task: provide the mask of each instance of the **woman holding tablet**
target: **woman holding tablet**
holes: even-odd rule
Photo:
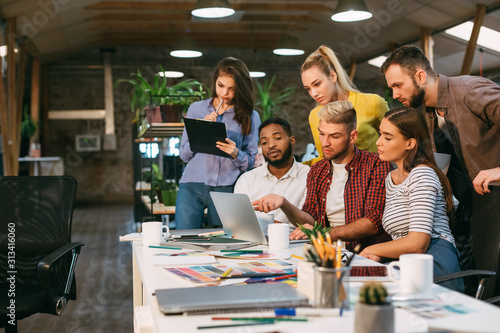
[[[310,96],[317,101],[318,106],[311,111],[309,117],[309,121],[316,148],[319,153],[318,157],[302,163],[310,166],[323,158],[318,129],[319,123],[318,113],[322,106],[328,103],[340,100],[349,100],[352,104],[357,114],[357,120],[358,138],[355,144],[360,149],[374,152],[378,151],[375,143],[378,138],[378,129],[380,122],[388,108],[387,103],[378,95],[359,92],[349,78],[335,54],[328,46],[320,46],[315,52],[311,53],[302,65],[301,70],[301,75],[303,86]]]
[[[362,251],[360,255],[379,262],[382,258],[399,258],[400,255],[408,253],[426,253],[434,256],[434,277],[459,271],[458,253],[450,230],[448,213],[452,211],[453,205],[451,187],[445,175],[436,165],[431,145],[431,139],[423,112],[410,108],[402,107],[387,112],[380,126],[380,137],[377,142],[380,160],[394,162],[398,168],[388,174],[386,180],[386,202],[381,224],[393,240],[388,242],[371,245]],[[454,289],[463,289],[463,281],[459,280],[446,285]]]
[[[175,220],[177,229],[196,229],[201,227],[204,209],[208,207],[208,221],[210,226],[220,226],[221,223],[209,194],[210,191],[225,192],[232,192],[234,183],[239,175],[253,166],[258,149],[258,128],[261,122],[258,113],[253,110],[253,83],[246,65],[239,59],[228,57],[219,62],[214,72],[212,83],[212,98],[193,103],[188,110],[186,117],[226,123],[227,137],[225,142],[217,142],[216,147],[229,155],[225,157],[202,153],[195,153],[191,150],[186,130],[184,129],[180,147],[180,157],[187,164],[181,179],[176,204]]]

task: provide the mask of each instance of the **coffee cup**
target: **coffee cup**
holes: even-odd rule
[[[387,272],[390,278],[394,281],[399,281],[401,290],[404,293],[432,293],[433,277],[433,256],[428,254],[404,254],[399,257],[399,261],[396,261],[389,263]],[[399,273],[398,275],[395,267],[399,267]]]
[[[162,222],[143,222],[142,225],[142,229],[143,245],[145,246],[154,245],[158,245],[163,241],[161,240],[170,236],[169,230],[168,226],[162,224]]]
[[[274,223],[268,225],[268,230],[269,248],[278,250],[281,249],[287,249],[289,246],[289,225],[286,223]]]

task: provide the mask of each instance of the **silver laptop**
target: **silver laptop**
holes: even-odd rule
[[[245,309],[252,311],[257,311],[267,308],[308,306],[308,299],[288,284],[282,283],[265,284],[261,283],[259,284],[236,285],[224,286],[210,286],[199,288],[161,289],[155,291],[160,310],[165,314],[171,314],[171,315],[184,313],[191,314],[202,314],[195,312],[206,311],[212,312],[217,311],[224,311],[228,312]]]
[[[246,194],[241,194],[218,192],[209,192],[226,233],[230,233],[235,238],[255,242],[263,245],[267,245],[267,240],[261,228],[258,220],[250,200]]]
[[[255,242],[265,245],[267,245],[267,238],[264,234],[249,198],[246,194],[229,193],[219,192],[210,192],[213,201],[223,226],[227,233],[231,233],[234,238]],[[308,238],[301,240],[289,240],[290,244],[309,242]]]

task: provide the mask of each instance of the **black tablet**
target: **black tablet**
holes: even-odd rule
[[[184,122],[190,145],[192,151],[196,153],[203,153],[216,155],[225,157],[229,157],[231,156],[216,147],[216,142],[220,141],[224,142],[227,137],[226,127],[226,123],[215,122],[204,120],[188,118],[184,118]]]

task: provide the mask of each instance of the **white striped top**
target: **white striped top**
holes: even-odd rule
[[[386,200],[382,223],[383,227],[393,240],[407,236],[410,231],[421,232],[431,235],[431,238],[439,238],[447,240],[454,244],[454,240],[449,227],[449,220],[446,214],[446,203],[442,186],[438,177],[432,168],[425,166],[420,167],[415,167],[401,184],[395,185],[389,172],[386,178]]]

